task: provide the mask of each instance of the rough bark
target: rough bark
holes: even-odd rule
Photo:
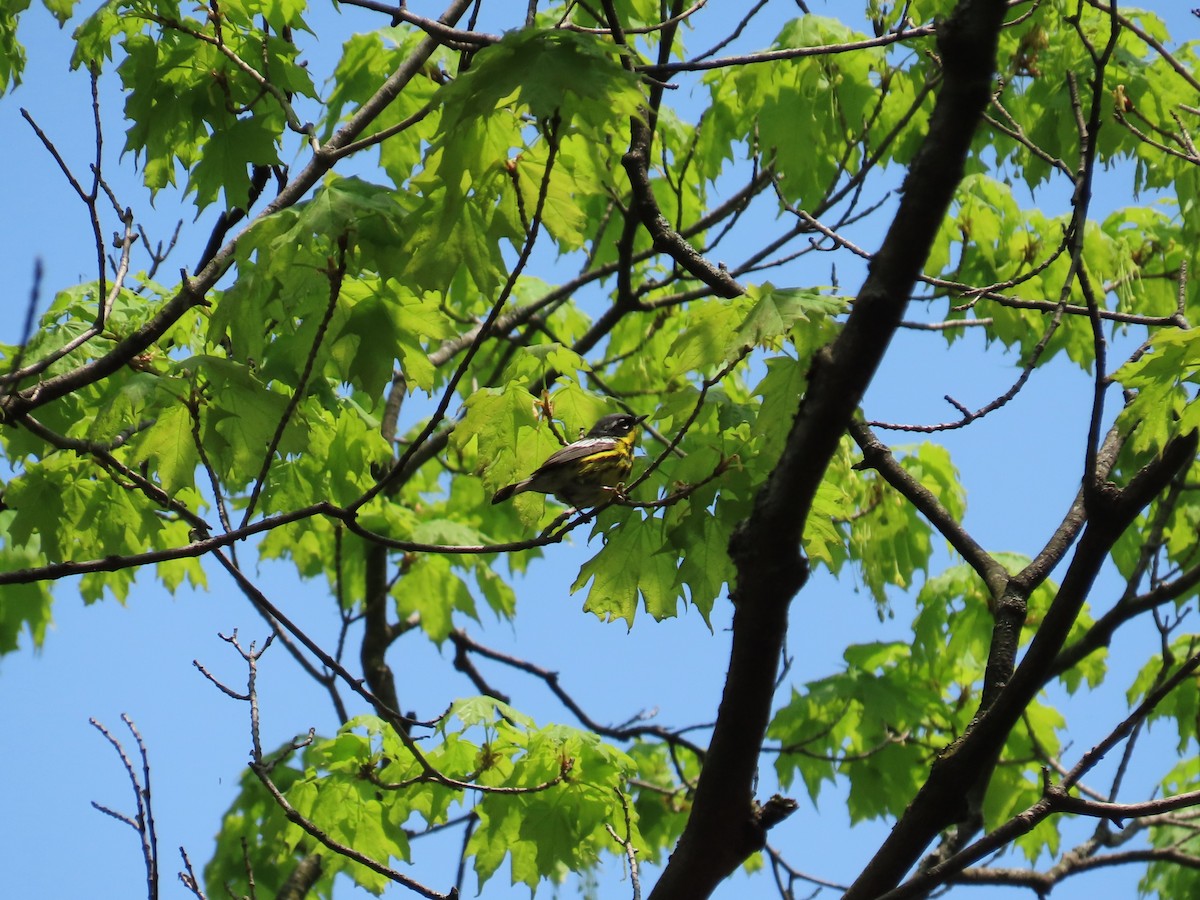
[[[839,337],[818,355],[779,463],[757,496],[754,510],[731,539],[730,553],[737,570],[732,652],[726,683],[706,763],[697,786],[692,814],[671,860],[651,894],[651,900],[705,897],[765,841],[765,826],[753,796],[759,754],[770,715],[778,663],[785,638],[789,603],[807,579],[807,563],[800,550],[805,521],[823,474],[901,320],[916,279],[960,181],[973,135],[991,93],[998,34],[1006,7],[1004,0],[964,0],[937,32],[944,77],[924,141],[908,173],[900,206]]]

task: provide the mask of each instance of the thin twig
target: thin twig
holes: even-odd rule
[[[312,344],[297,382],[267,446],[259,472],[256,477],[239,527],[245,527],[252,517],[278,448],[286,429],[292,421],[299,404],[306,396],[308,384],[337,306],[346,272],[346,256],[348,244],[348,235],[344,233],[337,238],[337,262],[329,261],[329,268],[325,273],[329,280],[329,296],[324,314],[317,327]]]
[[[150,776],[148,755],[144,741],[130,717],[123,713],[120,718],[133,735],[139,750],[141,762],[141,777],[121,744],[109,730],[96,719],[90,718],[88,722],[103,735],[118,754],[129,778],[135,799],[135,814],[131,816],[119,813],[93,801],[92,806],[99,811],[128,825],[139,835],[146,874],[148,900],[158,900],[158,867],[157,836],[151,801]]]

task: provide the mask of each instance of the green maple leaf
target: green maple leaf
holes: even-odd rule
[[[677,586],[677,560],[673,551],[663,547],[650,524],[631,514],[620,526],[606,533],[606,544],[598,554],[582,566],[570,591],[575,592],[591,581],[584,609],[607,621],[622,619],[631,627],[637,610],[639,593],[649,614],[660,620],[677,614],[680,595]]]
[[[180,488],[193,486],[195,470],[200,463],[200,457],[192,434],[193,420],[188,408],[181,404],[162,410],[154,423],[144,434],[138,444],[137,459],[148,461],[154,465],[163,488],[169,494],[174,495]]]

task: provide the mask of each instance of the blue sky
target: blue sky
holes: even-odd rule
[[[98,718],[131,747],[118,716],[131,715],[148,744],[163,866],[162,897],[187,896],[173,877],[181,843],[202,866],[249,750],[246,713],[198,675],[193,659],[236,686],[245,678],[241,663],[216,635],[237,629],[244,640],[263,640],[268,630],[228,579],[213,567],[208,591],[168,596],[144,574],[126,606],[110,601],[84,607],[70,581],[58,585],[54,627],[40,653],[25,651],[0,660],[0,757],[6,802],[0,854],[9,897],[139,897],[144,881],[133,832],[91,809],[91,801],[129,812],[133,798],[119,761],[87,719]],[[481,641],[563,672],[563,682],[596,720],[618,723],[641,711],[657,710],[660,723],[678,726],[712,719],[728,655],[729,603],[719,602],[710,631],[694,610],[660,624],[641,616],[632,632],[580,612],[582,599],[568,590],[588,551],[581,534],[573,546],[552,547],[519,583],[520,613],[513,625],[488,619],[471,630]],[[29,11],[22,34],[31,56],[24,86],[0,101],[1,158],[9,175],[0,184],[0,198],[12,224],[0,250],[11,285],[0,318],[0,341],[17,340],[35,257],[46,265],[41,307],[55,289],[95,276],[91,238],[82,207],[18,113],[26,106],[81,173],[91,156],[87,78],[67,71],[66,42],[42,8]],[[1077,371],[1053,365],[1004,410],[946,439],[970,493],[967,525],[987,548],[1035,553],[1075,493],[1092,382]],[[981,353],[982,337],[970,334],[949,348],[924,334],[901,333],[866,402],[868,417],[897,421],[939,421],[948,417],[945,392],[974,407],[1003,392],[1017,374],[1012,356]],[[817,577],[798,598],[790,644],[795,684],[839,670],[844,644],[903,637],[911,607],[897,597],[894,620],[878,620],[871,598],[848,577],[840,583]],[[845,833],[845,811],[835,790],[815,810],[801,797],[801,811],[771,835],[796,867],[833,880],[850,880],[887,831],[880,823]],[[277,648],[260,665],[264,744],[274,746],[311,727],[329,733],[336,723],[328,703],[316,691],[295,690],[293,662]],[[449,666],[451,653],[417,640],[391,656],[405,705],[428,715],[439,713],[448,698],[474,692]],[[282,567],[264,566],[259,580],[268,594],[314,631],[334,621],[323,585],[298,583]],[[568,718],[545,689],[528,678],[487,668],[518,707],[543,722]],[[180,214],[168,196],[152,209],[126,172],[115,183],[154,233],[167,236]],[[1068,881],[1054,893],[1057,898],[1132,895],[1132,881],[1118,871]],[[419,843],[413,876],[444,890],[459,839],[429,838],[440,843],[429,856]],[[1076,755],[1102,735],[1116,716],[1084,698],[1072,721]],[[106,90],[106,167],[116,174],[120,144],[119,99]],[[200,223],[183,222],[187,240],[173,266],[192,265],[210,225],[211,210]],[[1182,4],[1165,0],[1144,5],[1168,15],[1177,36],[1200,33]],[[1112,654],[1140,666],[1156,636],[1145,626]],[[617,865],[601,878],[601,898],[629,897]],[[525,888],[506,890],[503,869],[486,889],[490,897],[527,896]],[[374,16],[343,7],[357,29],[378,25]],[[735,881],[718,896],[743,897],[746,886]],[[842,289],[853,291],[859,274],[842,272]],[[813,12],[836,11],[838,4],[812,3]],[[769,881],[758,881],[757,896],[771,896]],[[996,891],[995,898],[1028,894]]]

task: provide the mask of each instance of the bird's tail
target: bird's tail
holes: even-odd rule
[[[498,504],[507,500],[516,494],[523,492],[528,489],[529,481],[527,480],[503,487],[494,493],[492,500],[492,504]]]

